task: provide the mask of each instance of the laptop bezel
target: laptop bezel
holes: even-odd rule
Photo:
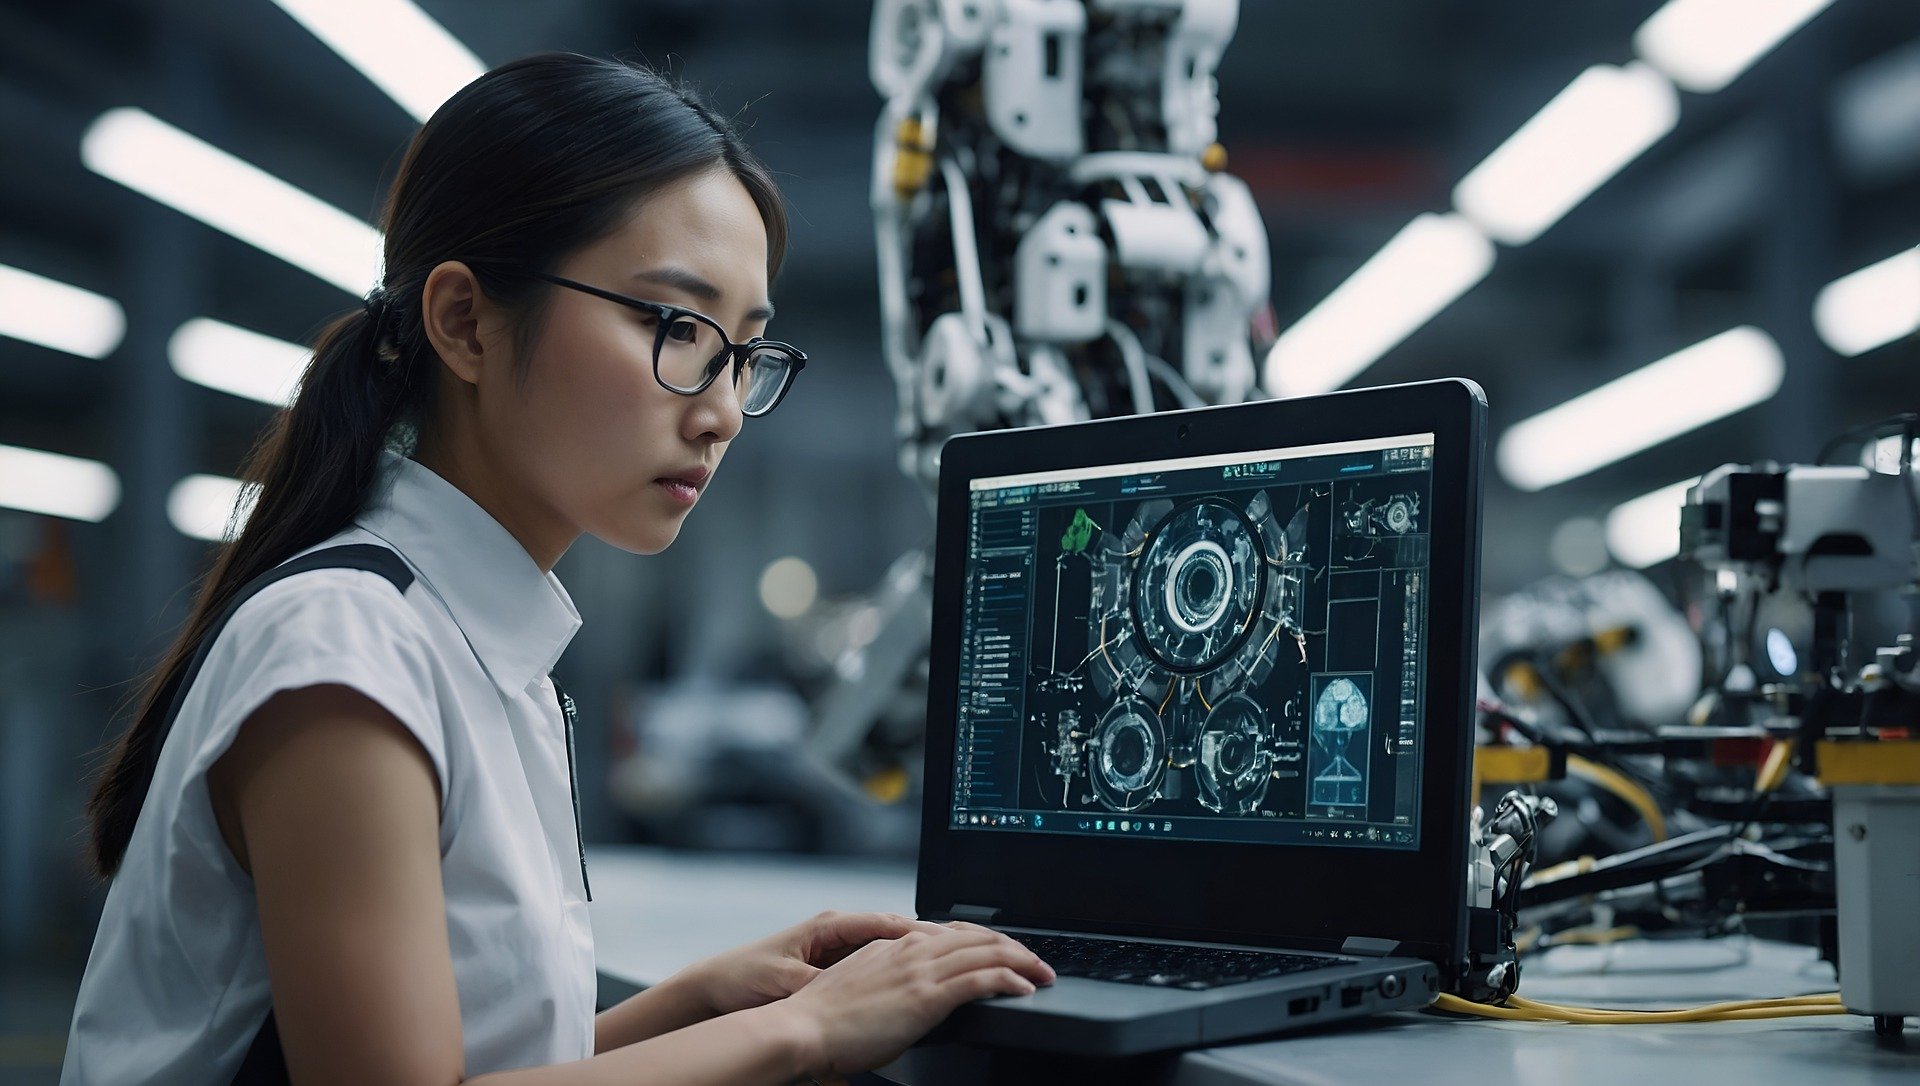
[[[921,916],[968,915],[1032,927],[1335,951],[1354,936],[1397,942],[1397,951],[1435,961],[1449,976],[1464,957],[1467,924],[1466,845],[1478,612],[1486,405],[1483,392],[1472,381],[1450,379],[1298,398],[958,436],[943,447],[935,550],[926,767],[916,905]],[[1248,844],[954,829],[950,820],[969,480],[1005,474],[1404,435],[1434,433],[1419,849],[1410,851],[1307,845]],[[1353,893],[1327,894],[1332,885],[1353,887]]]

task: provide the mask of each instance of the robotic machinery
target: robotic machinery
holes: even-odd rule
[[[902,471],[933,494],[942,442],[951,434],[1242,401],[1257,395],[1253,332],[1257,318],[1268,328],[1269,256],[1264,225],[1247,186],[1229,173],[1217,133],[1216,67],[1238,24],[1238,0],[877,0],[872,21],[870,74],[885,102],[876,125],[872,179],[884,356],[898,393],[896,429]],[[918,763],[907,752],[920,730],[907,707],[924,675],[930,607],[928,556],[915,551],[900,558],[877,592],[881,629],[818,703],[811,753],[865,777]]]
[[[1522,792],[1509,793],[1477,838],[1479,906],[1494,905],[1492,945],[1507,950],[1484,958],[1487,995],[1510,994],[1524,948],[1666,933],[1728,934],[1755,922],[1812,924],[1811,938],[1838,967],[1841,1003],[1891,1036],[1920,1009],[1913,859],[1920,851],[1920,681],[1913,641],[1920,619],[1920,483],[1914,462],[1920,416],[1908,414],[1837,437],[1813,464],[1727,464],[1706,473],[1689,489],[1680,513],[1680,557],[1712,584],[1718,609],[1696,606],[1706,654],[1675,652],[1672,608],[1633,576],[1619,573],[1526,596],[1483,623],[1483,658],[1491,661],[1476,779],[1549,785],[1574,776],[1625,803],[1651,841],[1620,840],[1604,817],[1562,818],[1552,826],[1510,805]],[[1671,679],[1706,662],[1706,691],[1685,711],[1675,702]],[[1907,612],[1861,651],[1849,642],[1898,596]],[[1530,872],[1535,850],[1563,862]],[[1852,463],[1830,455],[1851,444],[1862,451]]]

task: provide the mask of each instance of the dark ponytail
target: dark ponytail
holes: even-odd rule
[[[111,748],[89,803],[92,863],[103,879],[117,872],[151,783],[160,726],[198,644],[239,589],[264,571],[345,529],[360,512],[376,478],[382,449],[408,452],[433,413],[439,361],[422,331],[421,289],[431,268],[451,259],[468,263],[485,294],[515,314],[516,378],[523,381],[550,287],[511,271],[553,269],[571,253],[616,230],[648,194],[679,179],[711,169],[727,169],[743,183],[762,215],[768,236],[769,280],[777,274],[788,240],[784,207],[771,175],[728,123],[690,90],[640,66],[570,54],[543,54],[504,64],[480,77],[445,102],[412,140],[384,213],[385,284],[321,331],[292,405],[277,414],[247,458],[241,477],[254,502],[236,509],[231,542],[219,546],[185,626],[136,693],[132,723]]]

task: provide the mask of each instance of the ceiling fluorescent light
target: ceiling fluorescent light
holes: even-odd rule
[[[193,538],[214,542],[226,541],[228,521],[244,491],[247,498],[246,507],[240,510],[239,524],[243,525],[258,491],[247,487],[239,480],[217,475],[197,474],[182,479],[170,490],[166,505],[169,520],[178,531]]]
[[[98,522],[110,514],[120,501],[121,487],[116,473],[104,463],[37,450],[0,445],[0,506],[42,514]]]
[[[1673,128],[1679,116],[1678,93],[1664,76],[1641,63],[1623,66],[1597,65],[1586,70],[1459,182],[1453,192],[1454,206],[1494,239],[1513,245],[1526,244],[1543,232]]]
[[[1742,325],[1683,350],[1511,426],[1500,439],[1496,456],[1503,477],[1520,490],[1534,491],[1575,478],[1767,399],[1778,390],[1784,375],[1784,360],[1775,340],[1757,328]]]
[[[1920,248],[1910,249],[1849,274],[1827,285],[1817,294],[1813,321],[1820,337],[1835,353],[1851,357],[1920,331]]]
[[[409,0],[273,0],[282,9],[388,95],[419,122],[424,123],[442,102],[486,70],[480,60],[463,44]]]
[[[136,108],[110,110],[93,122],[82,139],[82,159],[90,169],[297,266],[353,294],[364,294],[380,276],[382,240],[374,227],[253,166]]]
[[[1317,394],[1340,388],[1485,277],[1494,263],[1494,247],[1478,229],[1457,215],[1427,213],[1415,218],[1337,289],[1278,338],[1263,363],[1266,387],[1277,396]]]
[[[1712,93],[1725,87],[1794,31],[1831,4],[1833,0],[1670,0],[1643,23],[1632,38],[1637,54],[1691,92]]]
[[[1607,514],[1603,525],[1607,548],[1620,563],[1636,568],[1644,568],[1676,556],[1679,549],[1680,512],[1687,492],[1698,478],[1688,478],[1620,504]]]
[[[125,320],[122,307],[112,299],[17,268],[0,265],[0,334],[83,357],[98,359],[108,356],[124,338]]]
[[[185,379],[202,386],[276,406],[287,406],[312,353],[307,348],[208,318],[196,318],[183,323],[168,340],[168,356],[173,370]]]

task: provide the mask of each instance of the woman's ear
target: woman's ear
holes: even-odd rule
[[[482,334],[483,318],[489,316],[490,304],[480,290],[472,271],[463,262],[447,261],[434,267],[423,282],[421,297],[423,329],[435,352],[455,376],[470,384],[478,384],[488,346]]]

